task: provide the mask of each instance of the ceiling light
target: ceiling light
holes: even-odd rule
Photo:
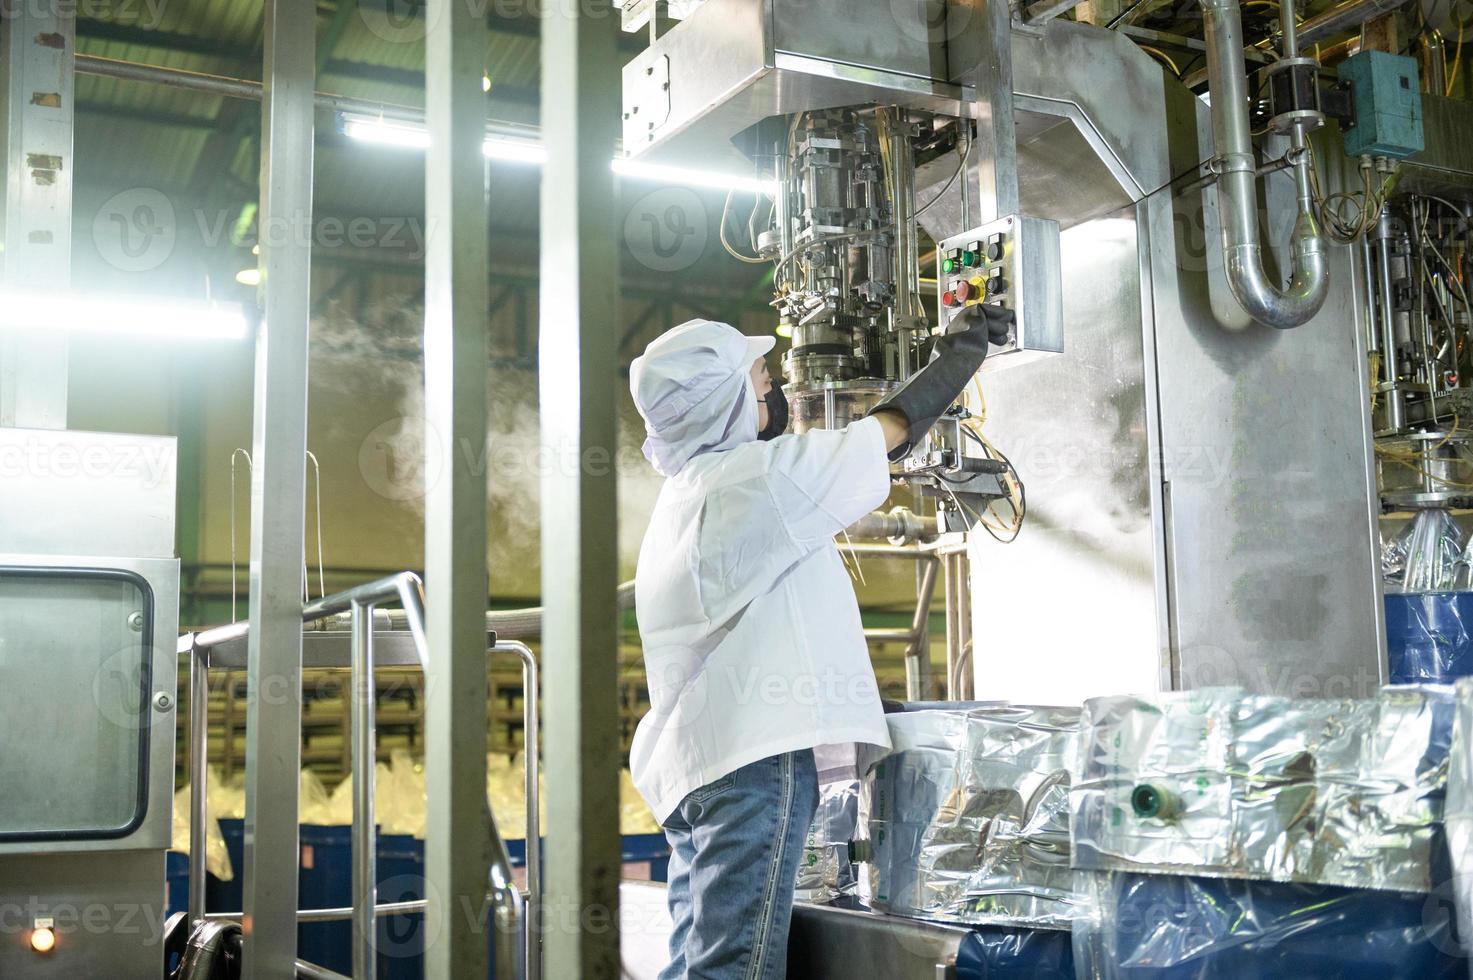
[[[618,158],[611,161],[611,168],[615,174],[627,179],[722,190],[775,193],[776,182],[748,175],[674,167]],[[409,123],[342,114],[343,132],[350,138],[366,142],[422,149],[428,146],[428,134],[424,127]],[[488,159],[540,165],[546,162],[546,149],[538,142],[535,128],[506,126],[507,132],[494,132],[488,135],[483,145],[483,152]]]
[[[136,295],[35,292],[13,289],[0,289],[0,331],[55,331],[176,337],[182,339],[241,339],[249,335],[250,325],[240,304],[160,298]]]
[[[623,177],[651,182],[677,184],[688,186],[753,193],[775,193],[776,181],[713,171],[696,170],[648,163],[623,158],[612,161],[612,170]]]

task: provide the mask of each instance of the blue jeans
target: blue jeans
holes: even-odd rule
[[[811,749],[766,758],[741,768],[690,793],[667,820],[663,828],[671,847],[668,899],[673,925],[670,946],[672,962],[660,975],[660,980],[785,980],[787,947],[797,867],[818,800],[817,774]]]

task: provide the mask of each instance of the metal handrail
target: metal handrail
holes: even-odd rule
[[[352,825],[353,901],[352,911],[354,977],[372,980],[376,969],[374,950],[375,919],[382,907],[376,901],[376,851],[374,843],[373,797],[376,777],[373,664],[373,609],[378,603],[396,601],[405,609],[405,619],[423,669],[428,667],[428,648],[425,637],[423,585],[417,574],[402,572],[305,604],[302,621],[311,622],[346,611],[350,612],[352,685],[351,717],[354,812]],[[191,927],[207,918],[204,905],[207,806],[208,650],[220,644],[249,634],[249,623],[240,622],[180,637],[179,650],[191,654],[190,773],[190,875],[189,916]],[[506,846],[486,803],[493,848],[490,876],[494,912],[503,933],[512,932],[518,920],[526,924],[527,980],[536,980],[540,962],[534,929],[514,880]],[[534,740],[538,726],[536,661],[523,643],[498,643],[488,652],[513,652],[522,658],[524,679],[524,729]],[[540,901],[540,860],[533,831],[541,831],[537,812],[536,755],[527,757],[529,814],[528,884],[534,909]],[[515,959],[499,942],[495,977],[510,980],[515,974]]]
[[[487,653],[511,652],[518,655],[523,667],[523,736],[525,820],[525,865],[527,873],[527,898],[523,914],[525,951],[524,980],[540,980],[541,972],[540,911],[542,888],[541,884],[539,754],[540,715],[539,710],[539,678],[537,662],[529,647],[518,641],[504,641],[492,646]]]

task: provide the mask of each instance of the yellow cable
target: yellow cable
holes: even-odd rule
[[[1464,37],[1465,23],[1460,19],[1458,34],[1453,56],[1453,67],[1449,73],[1445,88],[1445,96],[1451,97],[1458,73]]]
[[[1175,61],[1158,48],[1152,46],[1140,44],[1141,49],[1157,57],[1167,65],[1179,79],[1183,73]]]

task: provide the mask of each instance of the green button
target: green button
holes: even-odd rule
[[[963,252],[962,257],[962,265],[970,267],[977,265],[979,260],[978,253],[968,250]]]
[[[953,260],[948,258],[943,261],[942,266],[942,271],[949,274],[955,270],[956,266]]]

